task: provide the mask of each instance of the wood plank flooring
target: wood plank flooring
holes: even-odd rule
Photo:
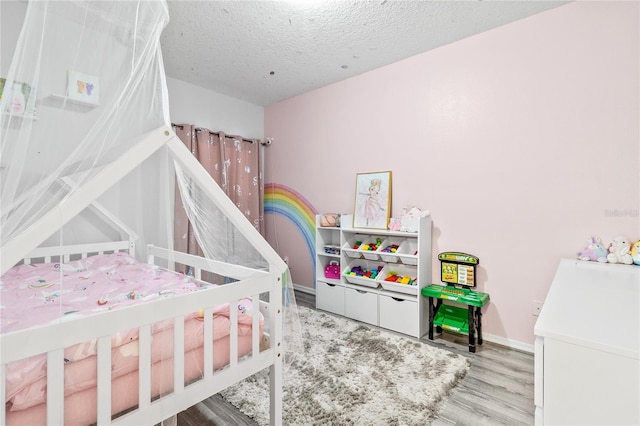
[[[465,378],[452,392],[438,418],[434,421],[434,426],[456,425],[534,425],[533,385],[534,379],[533,375],[534,363],[533,354],[515,350],[485,341],[482,346],[477,346],[477,353],[468,353],[467,336],[445,333],[430,341],[426,338],[421,340],[427,344],[446,349],[469,358],[471,366]],[[177,420],[178,426],[256,426],[255,422],[241,413],[217,395],[215,395],[179,414]],[[315,295],[296,291],[296,301],[299,306],[315,308]]]

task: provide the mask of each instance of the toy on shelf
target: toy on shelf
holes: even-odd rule
[[[419,222],[421,217],[426,217],[430,215],[430,213],[427,209],[423,211],[414,206],[408,206],[403,209],[403,215],[399,218],[390,218],[389,230],[394,231],[408,232],[413,233],[418,232]]]
[[[378,274],[382,268],[382,265],[375,268],[369,269],[364,268],[360,266],[353,266],[347,274],[348,275],[357,276],[370,279],[375,280]]]
[[[376,238],[375,242],[366,243],[361,246],[359,250],[368,251],[375,251],[379,248],[382,243],[382,241],[380,237]]]
[[[401,225],[401,219],[399,218],[390,218],[389,226],[388,227],[390,231],[400,231]]]
[[[585,261],[596,261],[606,263],[607,259],[608,252],[605,246],[601,242],[600,237],[596,236],[590,236],[587,240],[587,244],[578,254],[578,259]]]
[[[395,254],[397,251],[399,247],[399,244],[390,244],[381,250],[382,253],[390,253]]]
[[[324,248],[325,255],[326,254],[340,255],[341,248],[339,247],[341,246],[331,245],[325,245]]]
[[[386,278],[384,280],[388,282],[393,282],[397,284],[402,284],[414,286],[417,286],[417,280],[408,275],[401,275],[394,271],[390,271]]]
[[[630,244],[628,241],[628,239],[623,236],[618,236],[613,239],[613,241],[609,247],[609,253],[607,259],[609,263],[621,263],[629,265],[633,263],[632,257],[630,253]]]
[[[631,252],[632,260],[635,265],[640,265],[640,241],[637,241],[637,242],[633,244],[631,248]]]
[[[337,261],[331,261],[325,266],[325,270],[324,273],[326,278],[337,279],[341,278],[340,277],[340,269],[339,262]]]

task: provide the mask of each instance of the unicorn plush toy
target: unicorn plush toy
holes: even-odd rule
[[[587,244],[578,254],[578,259],[585,261],[596,261],[604,263],[608,262],[607,261],[607,256],[608,252],[605,246],[601,243],[601,239],[597,236],[590,236],[587,240]]]

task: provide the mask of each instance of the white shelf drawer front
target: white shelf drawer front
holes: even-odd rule
[[[316,308],[341,315],[345,315],[345,288],[339,285],[331,284],[321,281],[317,281],[316,286]]]
[[[345,315],[356,320],[378,326],[378,295],[373,293],[367,292],[362,290],[358,290],[350,288],[345,288]]]
[[[380,295],[379,298],[380,327],[396,331],[405,334],[414,336],[418,336],[419,332],[419,314],[417,305],[417,301],[411,300],[398,299],[391,297]]]

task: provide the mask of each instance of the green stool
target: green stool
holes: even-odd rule
[[[435,324],[438,332],[446,330],[469,335],[469,351],[476,353],[476,343],[475,334],[478,333],[478,346],[483,344],[481,320],[482,315],[481,309],[490,299],[489,294],[468,289],[451,286],[431,285],[422,289],[421,294],[429,299],[429,327],[428,338],[433,341],[433,329]],[[443,304],[444,299],[467,306],[466,308]]]

